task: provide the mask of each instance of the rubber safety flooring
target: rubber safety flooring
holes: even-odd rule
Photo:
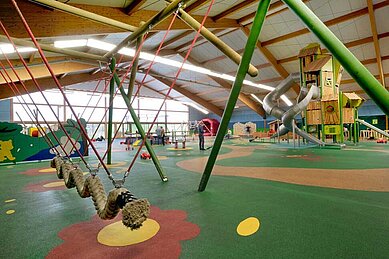
[[[199,158],[205,161],[211,150],[199,151],[194,142],[189,150],[171,150],[161,146],[154,147],[169,180],[163,184],[151,160],[137,160],[124,186],[138,197],[148,199],[151,205],[151,215],[144,228],[132,232],[120,226],[120,218],[108,221],[100,220],[96,215],[91,199],[80,199],[75,189],[66,189],[49,166],[49,161],[0,166],[0,258],[247,258],[387,258],[389,251],[389,191],[367,191],[304,185],[245,176],[224,175],[212,175],[205,192],[196,192],[202,174],[194,170],[186,170],[176,164]],[[344,150],[311,148],[292,149],[290,145],[248,143],[243,140],[227,140],[220,154],[226,156],[233,151],[233,147],[248,148],[253,151],[246,156],[219,159],[216,164],[225,168],[239,168],[235,172],[253,167],[294,169],[297,173],[301,170],[312,170],[312,177],[316,177],[314,169],[337,170],[358,170],[362,172],[377,169],[389,174],[389,145],[373,143],[362,143],[358,146],[350,145]],[[124,151],[125,147],[118,144],[113,149],[113,165],[109,168],[116,178],[121,178],[136,151]],[[104,171],[100,169],[99,173],[107,191],[113,188]],[[92,155],[87,159],[92,165],[97,163]],[[383,185],[389,186],[388,178],[383,177]],[[104,143],[99,143],[102,151]]]

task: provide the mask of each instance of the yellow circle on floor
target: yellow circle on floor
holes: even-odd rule
[[[244,236],[248,236],[253,234],[259,230],[260,226],[260,222],[257,218],[253,217],[250,217],[240,222],[236,230],[239,235]]]
[[[56,172],[56,168],[46,168],[48,169],[43,169],[39,170],[39,172],[48,173],[52,172]]]
[[[167,148],[167,150],[174,151],[182,151],[190,150],[194,149],[190,147],[184,148],[179,148],[169,147],[171,148]]]
[[[8,203],[16,201],[16,199],[8,199],[10,200],[5,200],[5,203]]]
[[[11,214],[15,213],[15,210],[10,210],[6,211],[7,216],[8,215],[12,215]]]
[[[56,187],[65,186],[64,182],[62,181],[58,181],[49,183],[43,185],[43,187],[47,188],[51,188]]]
[[[124,224],[120,221],[108,225],[99,231],[97,238],[98,242],[104,245],[109,246],[126,246],[140,243],[150,239],[158,233],[160,226],[156,221],[151,219],[147,219],[143,224],[141,228],[137,230],[132,230],[123,225]]]

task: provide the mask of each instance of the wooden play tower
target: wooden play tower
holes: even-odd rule
[[[300,61],[301,83],[301,88],[308,88],[314,84],[320,87],[320,96],[319,100],[311,101],[303,114],[305,129],[308,133],[316,134],[324,143],[327,137],[332,137],[335,142],[344,143],[344,124],[352,125],[353,132],[357,132],[356,121],[358,117],[358,107],[365,101],[355,93],[342,93],[339,88],[343,69],[338,61],[332,55],[323,53],[318,43],[312,43],[301,50],[298,56]],[[355,142],[357,140],[356,134],[353,134]]]

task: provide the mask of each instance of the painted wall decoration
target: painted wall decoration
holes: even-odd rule
[[[5,122],[0,122],[0,163],[8,163],[24,161],[30,161],[50,159],[54,157],[55,153],[54,149],[49,147],[44,137],[40,136],[35,136],[35,137],[28,135],[22,133],[23,128],[20,124]],[[64,126],[65,130],[71,137],[73,142],[78,139],[76,146],[82,155],[88,155],[87,143],[85,138],[79,136],[81,133],[77,123],[73,120],[69,119]],[[67,153],[69,153],[72,148],[71,144],[67,137],[61,129],[57,129],[54,133],[56,136],[64,146]],[[55,145],[55,149],[63,152],[51,132],[46,134]],[[71,153],[71,157],[77,157],[80,155],[73,149]],[[85,128],[86,123],[84,119],[80,120]]]

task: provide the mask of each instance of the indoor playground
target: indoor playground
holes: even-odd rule
[[[385,19],[389,9],[387,0],[164,0],[114,0],[110,1],[80,0],[3,0],[0,6],[0,258],[250,258],[389,258],[389,93],[387,83],[389,68],[389,27]]]

